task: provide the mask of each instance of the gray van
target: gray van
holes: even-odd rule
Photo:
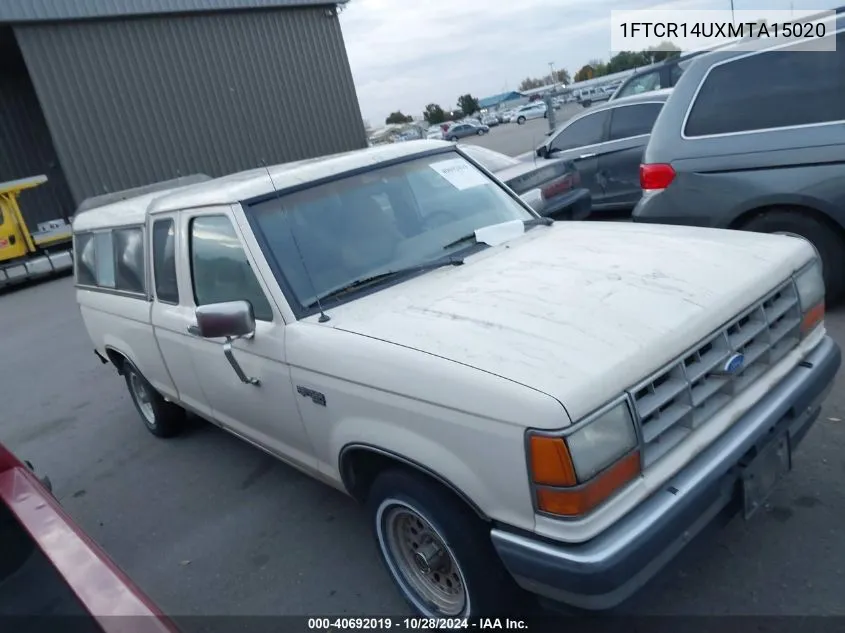
[[[639,171],[643,196],[633,211],[633,221],[691,225],[799,235],[811,241],[821,256],[829,300],[841,299],[845,293],[845,15],[827,23],[825,42],[835,38],[836,51],[807,51],[808,44],[780,39],[760,41],[755,51],[726,49],[696,57],[679,80],[655,124]]]

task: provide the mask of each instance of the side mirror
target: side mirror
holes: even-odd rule
[[[536,153],[538,157],[545,158],[548,156],[549,151],[547,147],[547,146],[544,145],[538,148],[537,147]]]
[[[248,337],[254,334],[256,327],[252,306],[248,301],[234,301],[228,302],[203,305],[196,308],[197,327],[202,338],[216,338],[223,337],[232,339]]]

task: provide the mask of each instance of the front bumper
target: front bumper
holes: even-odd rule
[[[543,597],[581,608],[598,610],[612,608],[627,599],[655,575],[697,534],[719,517],[730,517],[741,507],[740,469],[746,458],[781,433],[787,433],[793,451],[819,415],[822,402],[830,390],[841,361],[841,353],[837,344],[827,335],[811,353],[773,389],[740,418],[724,434],[673,477],[656,493],[601,535],[585,543],[565,544],[496,526],[491,533],[493,543],[504,564],[520,586]]]

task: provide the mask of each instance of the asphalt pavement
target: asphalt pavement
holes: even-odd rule
[[[408,612],[381,566],[364,511],[347,497],[314,481],[210,425],[195,420],[188,433],[173,440],[158,440],[145,430],[129,398],[123,380],[95,357],[74,299],[72,280],[63,278],[0,294],[0,395],[0,439],[51,478],[56,494],[69,513],[166,612],[174,615],[187,632],[199,629],[192,615],[268,615],[301,614],[399,615]],[[841,373],[821,417],[795,456],[795,468],[775,493],[765,511],[746,522],[739,517],[722,530],[698,541],[622,610],[642,614],[744,614],[845,615],[845,457],[845,373]],[[505,150],[517,154],[543,121],[495,131],[482,142],[500,142]],[[845,345],[845,308],[828,315],[828,330]],[[231,629],[225,620],[201,620],[203,631]]]
[[[551,129],[548,119],[539,118],[527,121],[522,125],[515,123],[507,123],[492,127],[487,135],[469,137],[460,140],[460,143],[478,145],[512,156],[518,156],[526,157],[533,155],[533,151],[544,139]],[[555,111],[555,124],[559,126],[576,114],[583,112],[584,108],[576,104],[567,104],[562,106],[560,110]]]

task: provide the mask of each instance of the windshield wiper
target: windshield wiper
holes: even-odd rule
[[[476,242],[477,240],[475,231],[472,232],[445,245],[442,249],[446,250],[458,246],[466,242]],[[523,224],[526,229],[532,227],[540,225],[547,226],[551,226],[554,222],[551,218],[543,217],[539,217],[523,221]]]
[[[548,217],[540,217],[524,221],[524,227],[528,228],[540,225],[545,226],[550,226],[554,224],[554,220]]]
[[[354,281],[342,287],[320,296],[320,297],[307,307],[310,309],[318,306],[319,302],[329,299],[334,299],[354,291],[360,290],[366,287],[376,284],[380,282],[416,272],[426,271],[447,266],[458,266],[464,264],[464,259],[459,257],[450,256],[437,259],[427,262],[382,273]]]

